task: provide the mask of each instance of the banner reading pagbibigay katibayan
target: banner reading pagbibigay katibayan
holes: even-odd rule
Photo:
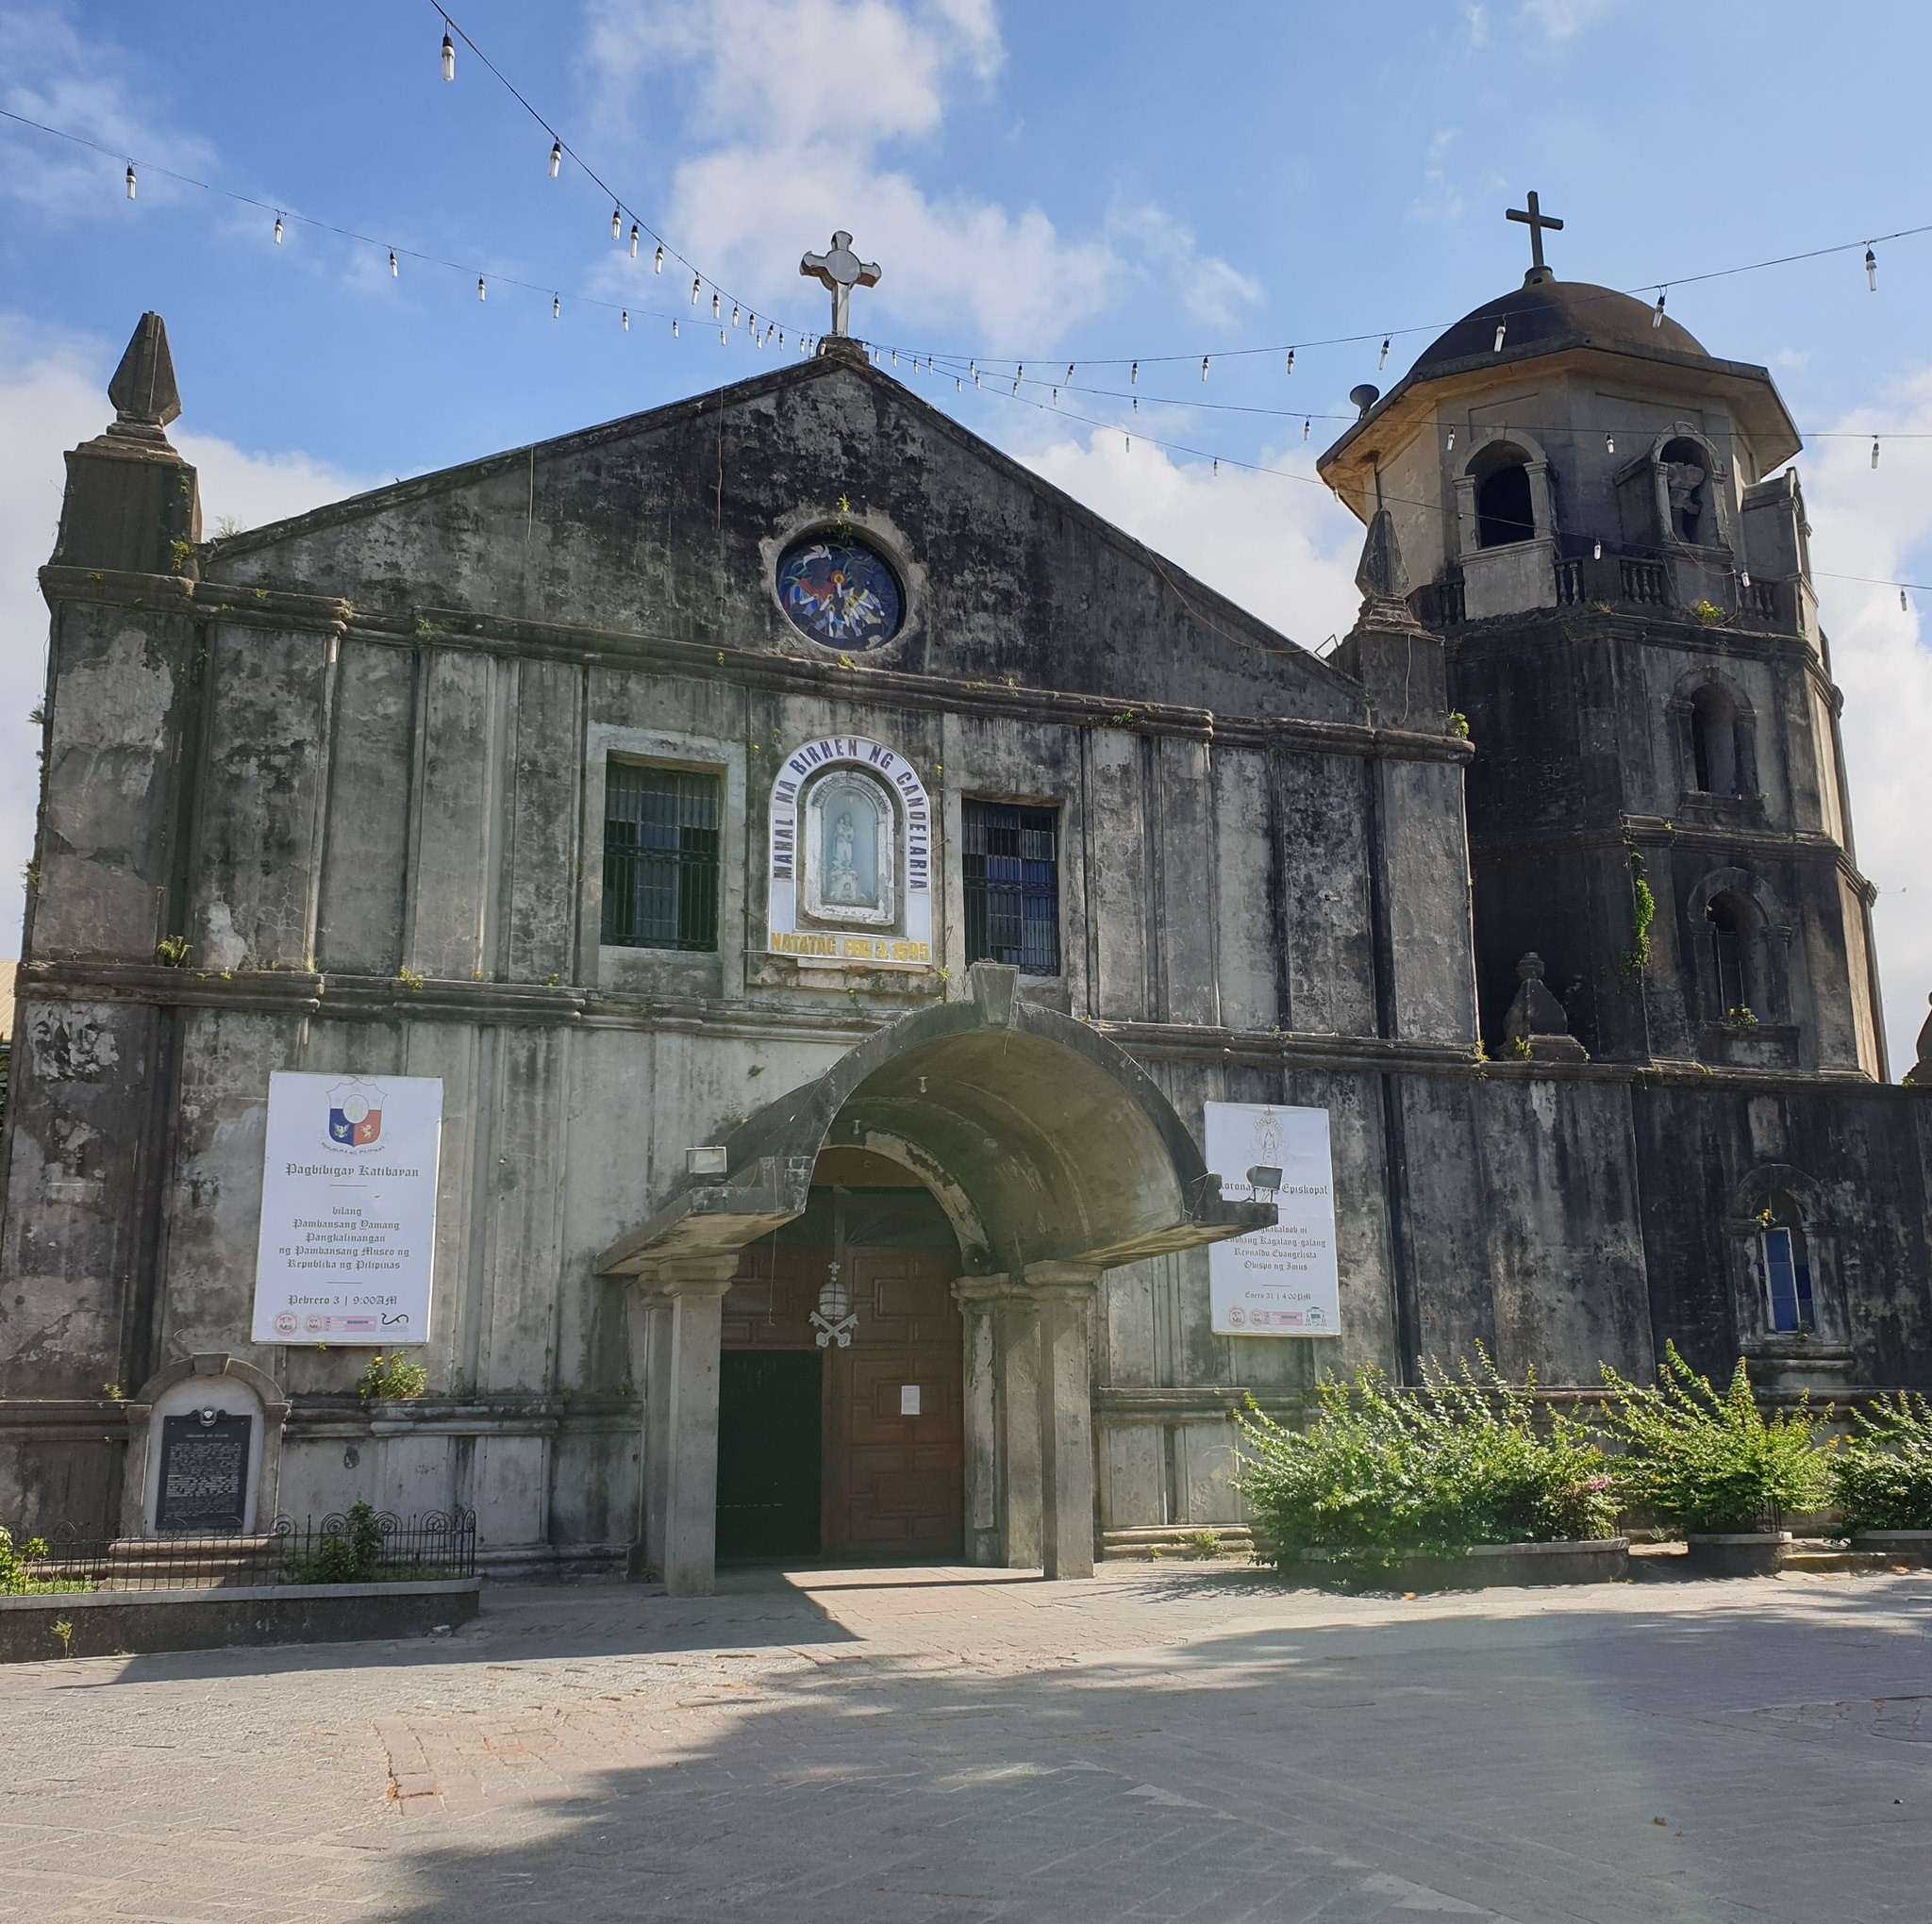
[[[271,1075],[253,1331],[256,1342],[383,1346],[421,1343],[428,1339],[442,1090],[439,1078],[276,1072]]]

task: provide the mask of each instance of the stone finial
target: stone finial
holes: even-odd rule
[[[1917,1037],[1917,1058],[1914,1066],[1904,1078],[1906,1084],[1918,1088],[1932,1089],[1932,1014],[1929,1014]]]
[[[1514,1054],[1535,1060],[1581,1062],[1589,1059],[1586,1051],[1569,1032],[1568,1018],[1559,1002],[1543,983],[1544,966],[1541,957],[1533,952],[1524,954],[1518,963],[1519,989],[1505,1019],[1505,1037]]]
[[[116,409],[116,420],[108,432],[148,440],[165,440],[163,430],[180,415],[181,404],[164,322],[157,312],[143,313],[107,390]]]
[[[1391,515],[1386,506],[1379,506],[1371,521],[1355,580],[1365,599],[1371,602],[1405,601],[1410,588]]]

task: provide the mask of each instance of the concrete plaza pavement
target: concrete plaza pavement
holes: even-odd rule
[[[7,1715],[0,1918],[355,1919],[486,1924],[497,1919],[1070,1920],[1916,1920],[1932,1917],[1932,1576],[1902,1575],[1642,1584],[1443,1598],[1333,1598],[1229,1566],[1110,1566],[1091,1583],[946,1568],[736,1572],[717,1598],[675,1601],[625,1584],[495,1587],[476,1622],[441,1640],[47,1663],[0,1671]]]

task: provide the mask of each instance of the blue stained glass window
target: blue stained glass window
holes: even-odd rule
[[[898,632],[903,619],[903,594],[897,579],[882,557],[859,543],[812,537],[791,548],[780,561],[777,577],[778,600],[800,631],[823,644],[842,649],[869,649],[888,643]]]
[[[1811,1280],[1802,1238],[1787,1226],[1765,1230],[1762,1240],[1773,1331],[1779,1333],[1795,1333],[1814,1327]]]

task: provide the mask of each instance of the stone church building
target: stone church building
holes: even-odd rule
[[[1217,595],[932,407],[849,340],[720,390],[206,542],[161,322],[144,318],[110,390],[116,421],[73,454],[58,549],[41,579],[53,614],[43,780],[7,1114],[0,1308],[0,1519],[168,1530],[170,1420],[239,1436],[232,1529],[342,1508],[472,1509],[497,1568],[660,1568],[674,1591],[707,1589],[717,1554],[964,1559],[1082,1575],[1107,1549],[1239,1518],[1231,1416],[1244,1397],[1291,1417],[1320,1370],[1491,1354],[1555,1387],[1649,1372],[1668,1338],[1710,1370],[1744,1353],[1770,1392],[1932,1384],[1931,1108],[1887,1074],[1867,884],[1856,865],[1828,646],[1816,619],[1790,418],[1764,368],[1720,358],[1641,302],[1538,269],[1444,334],[1322,457],[1321,473],[1368,527],[1359,623],[1324,660]],[[271,1075],[440,1081],[425,1395],[366,1402],[356,1387],[372,1350],[295,1317],[253,1334]],[[1203,1117],[1222,1102],[1322,1114],[1332,1148],[1339,1323],[1312,1335],[1216,1330],[1212,1247],[1274,1221],[1266,1170],[1211,1167]],[[382,1120],[345,1097],[329,1123],[345,1144]]]

